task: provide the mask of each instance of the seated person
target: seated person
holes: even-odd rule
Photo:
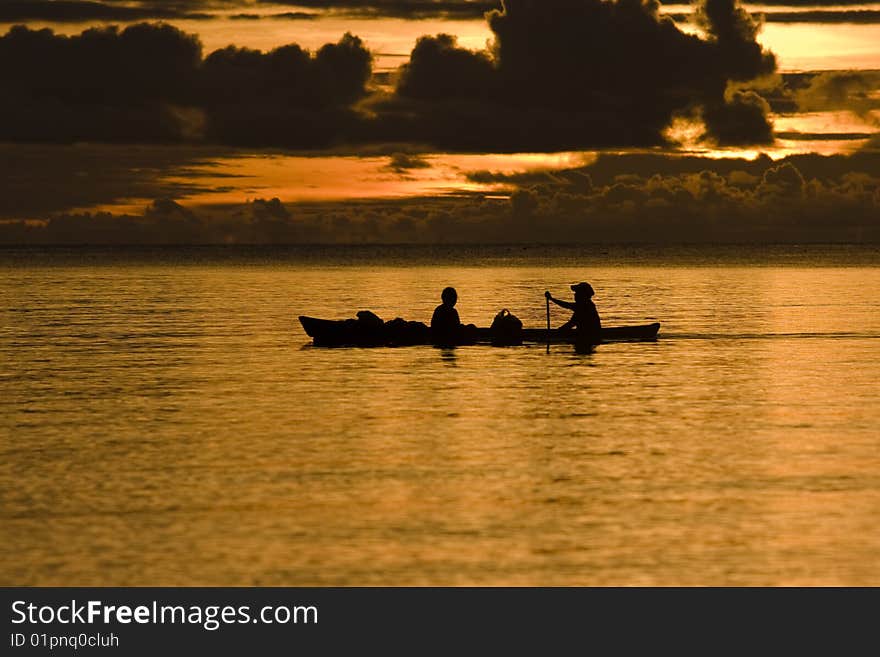
[[[594,291],[590,284],[582,282],[571,286],[575,294],[573,303],[556,299],[548,292],[544,293],[548,300],[562,307],[574,311],[571,319],[559,328],[566,331],[576,329],[579,337],[593,341],[598,342],[601,334],[601,321],[595,305],[592,300]]]
[[[450,345],[460,343],[462,336],[462,327],[458,313],[454,306],[457,301],[457,291],[452,287],[446,287],[441,294],[442,304],[438,305],[433,314],[430,324],[434,343]]]

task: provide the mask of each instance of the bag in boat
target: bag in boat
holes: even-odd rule
[[[384,328],[384,323],[382,319],[370,311],[358,311],[356,320],[347,320],[346,323],[349,329],[352,333],[351,343],[367,346],[371,346],[384,344],[386,338]]]
[[[384,321],[372,311],[364,310],[357,312],[357,320],[360,326],[367,328],[376,330],[381,329],[384,325]]]
[[[492,344],[501,346],[506,345],[516,345],[522,343],[522,321],[512,314],[505,308],[500,311],[495,317],[490,328]]]
[[[424,344],[428,342],[430,337],[430,333],[428,328],[424,323],[412,321],[407,321],[401,318],[394,318],[396,319],[385,322],[384,329],[390,344],[397,345]]]

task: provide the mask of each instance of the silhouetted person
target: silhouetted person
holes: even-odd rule
[[[442,303],[436,307],[431,320],[432,337],[435,344],[452,345],[459,343],[461,339],[462,327],[458,313],[454,306],[457,301],[457,291],[452,287],[446,287],[441,294]]]
[[[574,311],[571,319],[560,327],[560,331],[567,331],[576,330],[578,342],[589,344],[596,344],[600,341],[601,329],[601,321],[595,305],[592,301],[594,290],[588,283],[582,282],[570,286],[574,293],[574,303],[560,300],[553,297],[549,291],[545,292],[545,297],[559,306]]]

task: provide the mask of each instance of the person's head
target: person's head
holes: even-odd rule
[[[457,294],[456,290],[452,287],[446,287],[441,294],[441,298],[444,304],[450,306],[454,306],[457,301]]]
[[[570,286],[574,293],[576,299],[581,298],[592,298],[595,294],[593,289],[590,284],[585,282],[581,282]]]

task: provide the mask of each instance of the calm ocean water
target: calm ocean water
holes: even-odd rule
[[[847,248],[703,249],[363,249],[0,250],[0,583],[7,585],[743,585],[880,583],[880,250]],[[591,281],[605,325],[662,321],[657,343],[601,345],[592,355],[576,354],[569,346],[496,348],[319,349],[310,346],[295,316],[348,317],[367,307],[380,315],[427,321],[444,285],[457,286],[461,319],[484,326],[504,306],[532,326],[545,325],[544,289],[562,297],[579,280]],[[567,315],[555,308],[552,321],[561,325]]]

